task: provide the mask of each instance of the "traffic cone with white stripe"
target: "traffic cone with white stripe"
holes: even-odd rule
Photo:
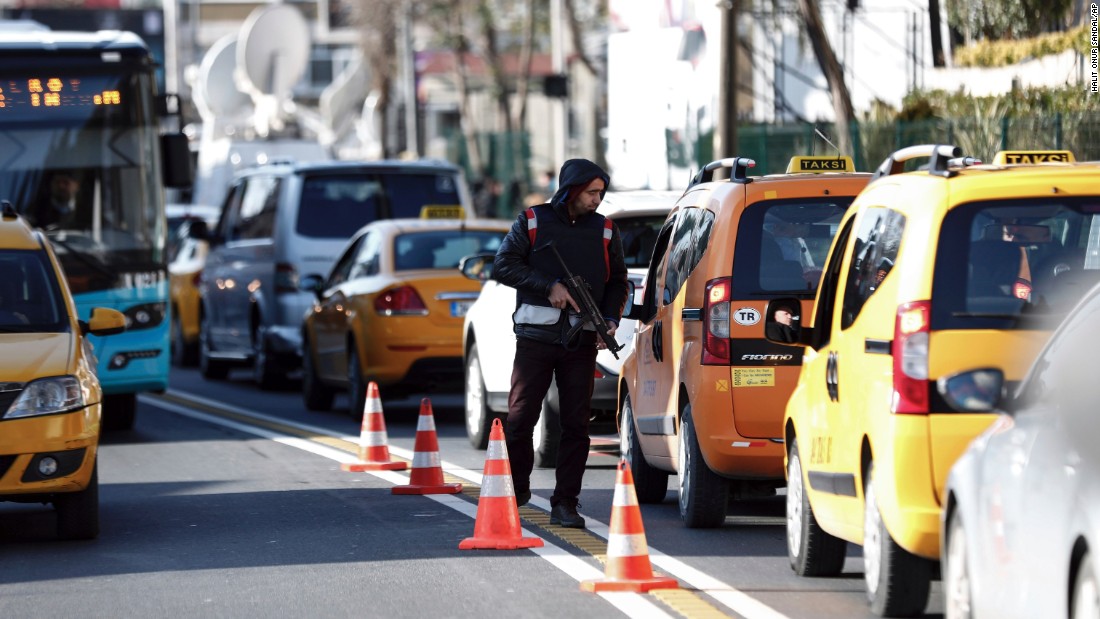
[[[358,454],[359,461],[354,463],[343,463],[340,468],[345,471],[357,472],[381,470],[403,470],[407,469],[407,463],[402,461],[391,461],[388,446],[388,441],[380,398],[377,384],[372,380],[368,385],[367,396],[365,403],[360,435]]]
[[[393,494],[454,494],[462,491],[462,483],[445,483],[443,476],[438,449],[438,441],[430,399],[422,398],[414,447],[414,454],[409,485],[395,486],[391,489]]]
[[[593,592],[622,591],[631,592],[647,592],[653,589],[679,588],[679,582],[673,577],[654,577],[649,557],[642,519],[630,467],[624,458],[619,464],[608,537],[608,547],[604,579],[581,581],[581,590]]]
[[[520,522],[502,424],[499,419],[494,419],[491,429],[476,518],[474,536],[464,540],[459,544],[459,549],[514,549],[540,547],[544,545],[543,539],[536,537],[523,537]]]

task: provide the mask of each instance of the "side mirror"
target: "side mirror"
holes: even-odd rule
[[[325,282],[325,278],[318,274],[310,274],[301,278],[299,282],[299,289],[308,292],[312,292],[318,301],[320,301],[324,290]]]
[[[1003,371],[995,368],[982,368],[940,377],[936,382],[937,390],[951,408],[959,412],[990,412],[1002,403],[1002,393],[1005,383]]]
[[[187,233],[187,237],[198,240],[208,241],[210,237],[210,232],[206,221],[200,220],[194,220],[188,223]]]
[[[160,139],[162,158],[162,179],[166,187],[173,188],[186,188],[192,186],[194,178],[194,171],[190,152],[189,141],[186,135],[182,132],[161,134]]]
[[[126,318],[123,313],[115,309],[100,307],[94,307],[89,322],[79,321],[81,330],[85,335],[90,334],[98,336],[103,336],[112,335],[124,332],[126,329]]]
[[[770,342],[787,346],[805,346],[809,345],[812,329],[801,325],[801,301],[794,297],[781,297],[770,301],[766,307],[764,317],[764,338]]]
[[[465,277],[472,280],[479,281],[485,281],[491,278],[495,254],[477,254],[463,257],[459,263],[459,269]]]

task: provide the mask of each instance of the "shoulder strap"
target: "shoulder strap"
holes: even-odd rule
[[[604,218],[603,235],[603,251],[605,263],[606,275],[605,281],[609,281],[610,277],[610,270],[609,247],[612,237],[612,221],[606,217]]]
[[[537,230],[537,219],[534,207],[530,207],[525,210],[527,220],[528,234],[531,247],[533,249],[535,245]]]

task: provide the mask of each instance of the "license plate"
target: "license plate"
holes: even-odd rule
[[[466,314],[473,301],[452,301],[450,305],[451,317],[464,317]]]

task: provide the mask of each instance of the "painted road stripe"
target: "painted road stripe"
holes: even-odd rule
[[[169,389],[164,396],[140,395],[142,401],[213,422],[233,427],[339,461],[357,462],[355,455],[359,437],[334,433],[329,429],[274,417],[193,394]],[[710,596],[716,601],[746,619],[787,619],[786,616],[740,590],[650,546],[649,551],[651,564],[693,588]],[[586,530],[552,528],[548,531],[603,561],[609,534],[608,524],[582,513],[586,520]],[[263,422],[281,432],[309,438],[293,439],[270,431],[260,434],[261,429],[243,423],[224,420],[216,416],[222,410],[259,422]],[[482,474],[442,460],[441,467],[445,473],[474,484],[481,485]],[[548,527],[548,513],[538,512],[525,506],[519,509],[523,518]],[[211,410],[211,414],[197,413],[183,405],[174,406],[166,399],[204,405]],[[408,478],[396,472],[368,472],[383,479],[397,479],[396,484],[407,484]],[[390,445],[389,450],[392,455],[411,462],[414,455],[412,451]],[[548,499],[534,495],[529,504],[549,513],[550,507]],[[330,447],[312,442],[337,439],[348,447]],[[591,534],[605,541],[601,549],[593,548]],[[444,497],[454,500],[461,500],[449,495],[425,495],[433,498]],[[476,519],[476,503],[470,509]]]

